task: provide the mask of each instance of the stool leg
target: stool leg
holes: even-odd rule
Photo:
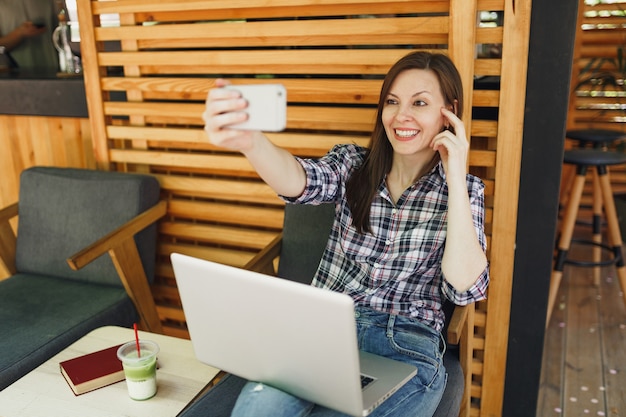
[[[563,170],[560,189],[559,204],[559,210],[565,209],[569,201],[570,193],[574,181],[576,176],[576,170],[574,166],[568,165],[564,165]]]
[[[598,246],[602,244],[602,228],[603,206],[602,202],[603,196],[597,170],[593,170],[593,179],[592,228],[592,241],[598,244],[592,247],[592,256],[593,262],[598,263],[601,261],[602,253],[602,246]],[[595,286],[599,286],[601,270],[600,266],[593,266],[593,280]]]
[[[626,303],[626,268],[623,257],[622,250],[622,241],[620,228],[614,201],[613,194],[608,173],[608,171],[603,172],[599,171],[599,179],[601,184],[605,210],[607,219],[608,230],[611,246],[612,244],[614,256],[617,260],[616,265],[616,269],[619,279],[625,303]]]
[[[570,246],[575,225],[580,202],[585,182],[586,172],[585,167],[582,167],[580,172],[577,174],[573,184],[562,227],[561,235],[559,240],[557,253],[554,268],[551,277],[549,292],[548,307],[546,321],[546,326],[548,325],[555,303],[562,276],[565,263]]]

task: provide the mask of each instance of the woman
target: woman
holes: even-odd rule
[[[360,349],[415,365],[419,370],[417,376],[374,411],[373,416],[432,416],[444,392],[446,376],[442,361],[445,346],[441,333],[444,322],[443,299],[462,305],[484,299],[489,279],[484,230],[484,186],[481,180],[467,173],[468,142],[461,118],[463,92],[460,77],[453,63],[444,55],[415,51],[400,59],[389,71],[383,83],[375,125],[368,148],[351,145],[337,145],[321,159],[301,159],[274,145],[261,132],[229,129],[229,125],[246,121],[246,101],[235,92],[222,88],[210,90],[204,116],[206,133],[212,143],[244,154],[260,175],[286,202],[304,204],[332,202],[336,205],[336,216],[329,240],[312,285],[349,294],[354,299]],[[265,385],[251,382],[244,387],[233,412],[236,416],[339,416],[338,412],[307,402]],[[218,87],[226,84],[225,80],[217,80]]]

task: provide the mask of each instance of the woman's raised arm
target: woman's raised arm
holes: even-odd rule
[[[203,117],[205,124],[205,131],[210,142],[217,146],[240,152],[245,156],[263,180],[278,194],[289,197],[297,197],[302,193],[306,185],[306,176],[303,168],[289,152],[275,145],[260,131],[241,130],[230,127],[233,125],[247,120],[248,116],[246,111],[248,104],[238,91],[222,88],[229,83],[222,79],[217,79],[215,88],[210,90],[207,97],[205,110]]]

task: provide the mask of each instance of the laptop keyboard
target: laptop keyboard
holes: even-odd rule
[[[360,375],[361,379],[361,388],[363,389],[366,387],[376,379],[363,374]]]

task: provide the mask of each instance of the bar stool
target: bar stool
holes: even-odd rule
[[[609,129],[572,129],[565,132],[568,139],[577,141],[577,149],[586,149],[590,147],[596,149],[607,150],[609,145],[621,140],[626,139],[626,133],[620,131]],[[602,198],[598,181],[597,171],[593,169],[592,218],[591,223],[586,223],[592,227],[593,235],[592,240],[597,243],[592,249],[593,259],[598,265],[601,255],[602,231]],[[570,196],[570,190],[576,176],[576,170],[573,166],[570,173],[566,173],[564,184],[562,188],[559,200],[561,208],[566,207]],[[595,266],[593,273],[593,278],[595,286],[599,286],[601,273],[600,266]],[[584,223],[579,220],[576,223]]]
[[[626,155],[621,153],[592,149],[575,149],[564,152],[564,164],[575,165],[576,175],[571,189],[569,201],[567,205],[558,245],[554,268],[551,276],[546,327],[548,323],[554,306],[565,263],[580,266],[598,266],[615,264],[626,303],[626,269],[622,253],[622,241],[618,219],[609,177],[608,166],[626,164]],[[595,168],[594,185],[594,195],[596,191],[600,202],[599,211],[594,197],[594,233],[593,241],[582,241],[581,243],[591,244],[599,250],[606,249],[612,253],[612,257],[607,261],[602,262],[597,258],[590,262],[575,261],[567,259],[571,243],[587,173],[589,168]],[[608,245],[602,245],[601,230],[602,205],[603,206],[608,230]]]

